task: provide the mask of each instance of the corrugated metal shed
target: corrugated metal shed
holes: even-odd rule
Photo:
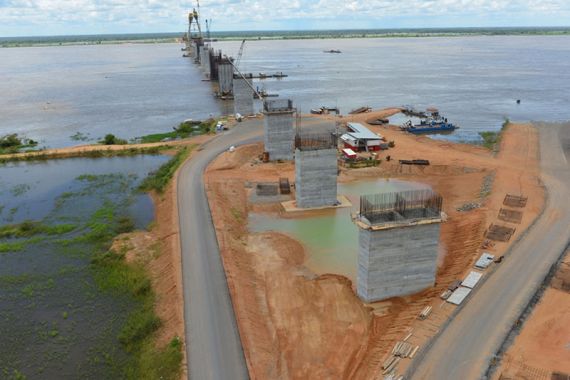
[[[464,279],[461,285],[465,287],[472,288],[470,289],[474,288],[481,278],[483,274],[479,272],[473,271],[471,271],[469,275]]]
[[[471,289],[464,287],[458,287],[453,293],[447,300],[447,302],[457,305],[460,305],[464,300],[470,293]]]
[[[483,253],[476,263],[475,262],[475,267],[481,269],[486,269],[493,261],[495,256],[488,253]]]
[[[347,123],[348,129],[349,129],[348,134],[352,136],[357,139],[369,140],[370,139],[372,140],[381,139],[381,137],[377,135],[359,123]]]

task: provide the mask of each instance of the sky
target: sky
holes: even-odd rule
[[[213,19],[211,31],[258,30],[291,30],[449,27],[553,26],[570,26],[570,0],[312,0],[217,0],[201,0],[201,18]],[[0,0],[0,37],[22,36],[162,32],[180,32],[186,29],[188,11],[195,6],[195,1],[153,0]]]

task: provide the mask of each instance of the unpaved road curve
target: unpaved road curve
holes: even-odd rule
[[[184,308],[189,378],[199,380],[248,379],[248,373],[225,275],[220,256],[218,244],[203,183],[203,173],[209,162],[231,146],[249,142],[260,138],[262,133],[262,123],[258,120],[250,120],[239,124],[229,132],[207,143],[203,150],[198,152],[181,168],[178,178],[178,204],[182,261]]]
[[[543,280],[551,266],[565,250],[570,238],[570,167],[567,160],[570,156],[570,124],[536,124],[540,137],[541,165],[543,172],[542,178],[548,193],[548,197],[544,212],[525,236],[514,245],[511,255],[501,264],[495,272],[473,295],[465,306],[434,342],[428,351],[419,355],[412,367],[416,370],[409,373],[407,378],[433,380],[482,379],[493,355],[501,345],[507,333]]]

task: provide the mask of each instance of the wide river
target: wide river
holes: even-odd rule
[[[289,76],[281,80],[266,80],[255,83],[271,92],[292,99],[303,113],[319,105],[337,105],[343,113],[362,105],[377,107],[412,105],[419,107],[436,106],[452,121],[461,126],[455,138],[470,140],[476,139],[478,131],[498,129],[506,117],[516,121],[539,120],[561,121],[570,119],[570,36],[496,36],[490,37],[413,38],[247,41],[240,68],[246,72],[283,72]],[[0,134],[17,133],[39,140],[41,146],[56,147],[78,144],[69,137],[79,132],[93,140],[111,132],[123,138],[130,138],[158,131],[166,131],[187,118],[200,119],[230,111],[232,106],[213,99],[210,83],[202,81],[203,74],[190,60],[182,58],[179,44],[126,44],[120,45],[69,46],[0,49]],[[213,44],[229,55],[236,56],[241,42],[221,42]],[[339,48],[343,54],[327,54],[322,51]]]

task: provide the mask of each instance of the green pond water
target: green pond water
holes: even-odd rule
[[[265,214],[252,213],[249,217],[249,229],[253,232],[277,231],[288,235],[300,242],[304,245],[307,256],[306,265],[317,274],[332,273],[344,275],[352,280],[356,280],[358,247],[358,230],[351,220],[351,213],[358,211],[360,195],[379,193],[420,189],[430,187],[424,184],[391,179],[379,179],[377,180],[338,185],[338,195],[344,195],[352,202],[352,207],[326,211],[324,215],[321,211],[318,216],[287,219]]]

